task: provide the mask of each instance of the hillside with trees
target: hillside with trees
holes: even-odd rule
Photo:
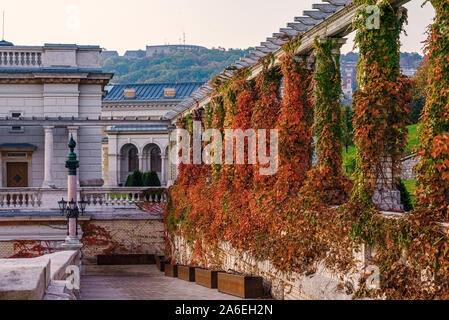
[[[105,59],[103,63],[103,68],[105,72],[114,72],[113,83],[143,83],[166,82],[174,82],[207,81],[250,51],[250,49],[243,50],[239,49],[231,49],[227,50],[219,49],[205,49],[198,51],[181,51],[171,54],[161,54],[154,57],[147,57],[140,59],[132,59],[123,56],[111,57]]]

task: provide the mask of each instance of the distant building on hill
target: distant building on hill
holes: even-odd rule
[[[117,51],[102,51],[100,55],[100,62],[102,63],[107,59],[112,58],[120,56],[119,55]]]
[[[155,46],[147,46],[146,49],[146,57],[152,57],[159,54],[168,54],[177,52],[182,51],[198,51],[207,49],[207,48],[199,46],[193,45],[159,45]]]
[[[146,55],[146,54],[145,50],[129,50],[125,52],[124,57],[134,59],[140,59],[145,57]]]

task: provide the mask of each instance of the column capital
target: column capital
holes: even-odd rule
[[[56,127],[52,126],[45,126],[43,127],[45,131],[51,131]]]
[[[323,43],[329,38],[336,40],[336,47],[332,53],[334,54],[338,54],[342,46],[347,43],[347,38],[343,38],[331,37],[321,36],[318,40],[319,43]]]

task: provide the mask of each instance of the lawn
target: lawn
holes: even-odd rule
[[[355,162],[356,150],[354,146],[350,146],[347,151],[343,147],[343,154],[342,152],[343,160],[343,164],[346,174],[352,175],[355,166]],[[405,156],[413,154],[416,146],[418,144],[417,125],[412,125],[407,127],[408,129],[408,143],[405,152]]]
[[[417,126],[416,124],[414,125],[408,126],[408,144],[405,151],[405,155],[407,156],[411,154],[415,153],[415,148],[417,145],[419,141],[417,131]]]

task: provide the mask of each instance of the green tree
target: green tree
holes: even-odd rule
[[[139,187],[143,186],[143,173],[136,169],[131,175],[129,175],[125,184],[126,187]]]
[[[156,171],[149,171],[144,174],[143,183],[144,186],[157,187],[161,186],[161,183]]]

